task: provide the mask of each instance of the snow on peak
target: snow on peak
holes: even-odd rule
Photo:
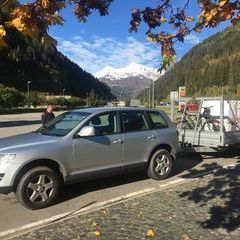
[[[132,63],[127,66],[122,68],[116,68],[109,66],[107,66],[100,71],[94,74],[95,76],[96,77],[100,79],[105,78],[112,80],[116,80],[131,77],[143,77],[148,78],[152,80],[155,80],[159,78],[161,74],[157,71],[157,69],[149,67],[140,64],[134,63]]]

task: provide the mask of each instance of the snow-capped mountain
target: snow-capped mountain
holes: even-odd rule
[[[95,77],[96,77],[100,79],[102,78],[106,78],[112,80],[116,80],[124,78],[133,77],[143,77],[148,78],[152,80],[155,80],[159,78],[160,77],[160,73],[157,70],[157,69],[134,63],[131,63],[131,64],[123,68],[116,68],[108,66],[107,66],[103,69],[95,74],[94,73]]]
[[[117,95],[119,95],[117,93],[121,92],[120,96],[122,94],[126,96],[136,97],[142,90],[150,85],[152,81],[154,81],[158,79],[161,75],[157,70],[157,69],[138,64],[134,63],[131,63],[131,64],[123,68],[116,68],[108,66],[107,66],[103,69],[95,74],[94,75],[100,80],[104,82],[112,88],[113,92]]]

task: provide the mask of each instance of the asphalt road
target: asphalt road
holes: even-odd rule
[[[193,154],[179,158],[175,166],[175,172],[172,177],[162,181],[155,181],[147,178],[143,172],[119,176],[83,183],[71,185],[64,187],[60,197],[59,202],[49,208],[35,211],[27,210],[19,204],[15,198],[14,194],[4,195],[0,195],[0,232],[4,231],[47,218],[66,212],[79,210],[84,207],[96,203],[108,200],[120,196],[148,188],[157,187],[161,184],[166,183],[175,179],[183,178],[185,174],[190,172],[194,175],[194,169],[202,169],[205,171],[220,166],[232,164],[239,161],[238,156],[233,155],[231,156],[224,155],[216,157],[216,156],[205,157],[197,154]],[[34,114],[8,115],[2,116],[0,114],[0,138],[18,133],[31,131],[35,129],[39,126],[38,122],[40,117],[40,113]]]
[[[40,122],[41,117],[41,113],[26,113],[22,114],[14,114],[4,115],[0,115],[0,138],[1,138],[22,133],[30,132],[35,130],[41,126],[41,120]],[[55,116],[56,116],[62,113],[63,112],[55,112]]]

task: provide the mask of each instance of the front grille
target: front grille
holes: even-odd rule
[[[2,180],[5,174],[1,173],[0,174],[0,182]]]

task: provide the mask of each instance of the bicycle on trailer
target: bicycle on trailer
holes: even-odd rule
[[[196,129],[199,131],[209,131],[213,132],[216,131],[220,131],[220,121],[214,118],[211,114],[211,108],[214,106],[209,106],[211,107],[202,107],[203,109],[203,113],[200,114],[198,119],[196,113],[191,113],[187,111],[178,111],[181,112],[183,114],[182,118],[177,119],[176,122],[176,127],[178,130],[183,129],[189,129],[193,130]]]
[[[211,113],[211,108],[214,106],[209,106],[211,107],[202,107],[203,111],[204,112],[200,114],[200,117],[198,123],[198,130],[201,131],[212,131],[210,132],[220,131],[220,121],[212,116]]]
[[[176,119],[175,123],[177,130],[184,129],[193,129],[195,128],[196,118],[196,114],[194,113],[190,113],[187,108],[186,111],[181,110],[179,111],[178,112],[184,115],[180,118]]]

